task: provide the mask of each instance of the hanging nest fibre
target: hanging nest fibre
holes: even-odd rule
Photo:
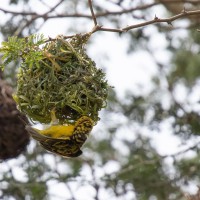
[[[22,61],[18,75],[17,90],[14,97],[19,109],[34,121],[38,121],[41,123],[51,123],[51,112],[53,109],[60,124],[67,123],[74,123],[80,116],[84,115],[88,116],[96,122],[98,121],[98,113],[102,108],[106,106],[106,100],[108,93],[108,89],[109,87],[105,78],[105,74],[102,70],[97,68],[95,62],[90,59],[86,53],[84,46],[90,36],[89,34],[79,35],[67,39],[63,36],[59,36],[55,39],[50,39],[44,43],[42,47],[29,47],[30,39],[27,39],[26,49],[27,50],[21,53]],[[34,60],[34,56],[37,57],[38,60]],[[32,59],[30,55],[34,55]]]
[[[12,88],[4,81],[0,79],[0,161],[2,160],[6,160],[11,158],[15,158],[19,155],[24,151],[25,151],[26,147],[29,142],[29,134],[26,132],[24,123],[19,119],[21,118],[25,121],[27,121],[25,117],[26,116],[21,115],[19,111],[17,110],[16,105],[12,97]]]

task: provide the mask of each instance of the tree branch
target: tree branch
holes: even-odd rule
[[[50,15],[58,6],[64,2],[64,0],[60,0],[58,3],[43,14],[38,14],[34,12],[19,12],[7,10],[0,8],[0,11],[14,15],[32,16],[30,17],[32,18],[25,23],[16,33],[21,32],[27,27],[35,21],[40,18],[43,18],[45,21],[54,18],[84,18],[93,19],[94,25],[93,29],[92,29],[91,33],[94,33],[98,31],[115,32],[121,33],[129,31],[133,29],[139,28],[158,23],[162,23],[164,22],[168,24],[168,25],[172,25],[172,22],[178,19],[190,16],[196,16],[200,15],[200,10],[190,11],[186,11],[185,9],[180,13],[171,17],[167,18],[160,18],[156,16],[151,20],[140,23],[135,24],[120,28],[103,27],[97,23],[97,18],[100,17],[104,17],[110,15],[120,15],[126,13],[132,13],[133,11],[146,9],[159,4],[160,6],[160,3],[153,3],[140,6],[137,6],[133,8],[127,9],[123,9],[120,11],[114,12],[108,11],[100,13],[95,14],[93,9],[92,0],[88,0],[88,4],[90,9],[91,15],[78,13],[70,14],[62,14]],[[169,3],[177,3],[181,1],[179,1],[169,1]],[[185,1],[183,2],[197,3],[197,1]]]
[[[200,15],[200,10],[193,11],[189,11],[183,10],[181,13],[169,18],[158,18],[156,15],[155,18],[152,20],[148,21],[132,25],[128,26],[124,28],[118,29],[112,28],[114,29],[110,28],[100,27],[101,26],[96,27],[93,32],[100,31],[117,32],[126,32],[132,29],[138,28],[150,25],[152,24],[165,22],[170,25],[172,25],[172,22],[176,20],[177,19],[182,18],[187,16]]]

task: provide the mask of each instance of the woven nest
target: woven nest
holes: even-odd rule
[[[88,39],[89,35],[77,35],[69,39],[64,39],[64,37],[60,36],[53,40],[50,40],[39,50],[34,51],[41,51],[43,57],[37,64],[33,63],[28,65],[26,62],[22,62],[18,76],[17,92],[14,97],[17,103],[19,109],[34,121],[38,121],[41,123],[51,123],[51,111],[55,109],[56,118],[59,119],[59,123],[72,123],[82,115],[86,115],[93,119],[96,123],[98,120],[98,113],[102,108],[106,106],[106,100],[108,92],[108,85],[105,79],[105,75],[102,70],[97,68],[94,62],[88,56],[85,51],[84,46]]]
[[[20,114],[18,110],[16,108],[16,104],[12,98],[12,88],[6,84],[6,82],[2,80],[0,80],[0,160],[4,160],[17,157],[20,154],[24,151],[25,151],[26,147],[29,142],[29,136],[27,132],[25,130],[24,124],[19,118],[19,116],[24,120],[26,121],[26,118]]]

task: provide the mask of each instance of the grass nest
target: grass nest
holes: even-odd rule
[[[33,47],[33,39],[27,39],[26,49],[21,53],[22,61],[19,70],[18,75],[17,90],[14,97],[20,111],[21,111],[34,121],[38,121],[41,123],[51,123],[51,111],[54,110],[59,123],[72,123],[78,119],[82,115],[87,115],[96,122],[98,121],[98,112],[106,106],[106,101],[109,87],[105,78],[105,74],[102,70],[97,68],[95,63],[86,53],[84,46],[90,36],[89,34],[79,35],[67,39],[63,36],[59,36],[55,39],[50,39],[43,44],[42,45]]]

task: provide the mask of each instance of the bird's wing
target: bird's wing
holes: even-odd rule
[[[42,146],[47,150],[53,153],[60,155],[64,157],[77,157],[81,155],[82,153],[82,151],[80,149],[81,145],[78,143],[77,143],[75,138],[64,138],[66,139],[58,138],[54,138],[43,135],[39,133],[30,126],[28,126],[27,124],[26,129],[29,133],[35,140],[39,141]]]

